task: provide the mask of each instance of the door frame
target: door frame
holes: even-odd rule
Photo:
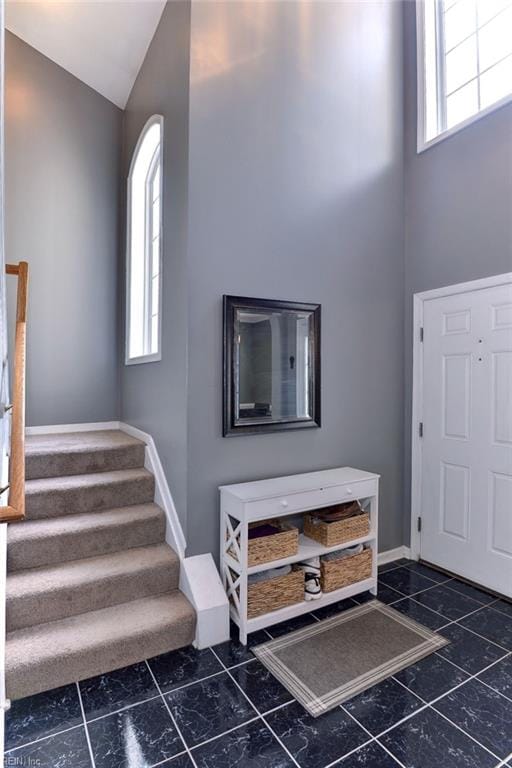
[[[413,375],[411,441],[411,528],[410,541],[411,557],[419,560],[421,548],[421,533],[418,529],[417,521],[421,516],[422,486],[422,457],[423,444],[418,425],[423,421],[423,346],[422,331],[424,319],[424,305],[426,301],[439,298],[496,287],[503,285],[512,284],[512,272],[511,272],[416,293],[413,296]]]

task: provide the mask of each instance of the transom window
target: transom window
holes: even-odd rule
[[[156,361],[161,359],[161,259],[162,143],[163,120],[162,116],[153,116],[145,125],[134,152],[128,177],[127,314],[126,364]]]
[[[450,133],[506,102],[512,96],[512,0],[422,0],[417,3],[418,13],[418,139],[419,149],[444,134]]]

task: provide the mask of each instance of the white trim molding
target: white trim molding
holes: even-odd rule
[[[406,546],[400,546],[393,549],[378,553],[377,562],[378,566],[403,558],[408,559],[418,559],[416,558],[412,558],[410,548]]]
[[[145,466],[155,476],[155,502],[164,510],[166,517],[166,541],[180,557],[180,589],[190,601],[196,612],[196,628],[194,645],[200,649],[229,640],[229,603],[221,582],[219,574],[211,553],[186,558],[186,539],[179,519],[168,483],[152,435],[120,421],[118,428],[146,444]]]
[[[433,138],[427,141],[423,138],[418,129],[417,150],[417,155],[425,151],[448,138],[453,136],[464,129],[481,119],[504,107],[512,102],[512,94],[503,98],[478,112],[450,128],[443,131]],[[418,112],[418,120],[423,119],[420,112]]]
[[[195,608],[197,619],[195,639],[194,645],[200,650],[229,640],[230,635],[229,618],[229,603],[218,572],[211,554],[204,554],[185,558],[181,565],[179,587]]]
[[[155,478],[155,502],[164,510],[166,517],[166,542],[176,551],[182,562],[185,558],[186,540],[176,509],[163,467],[161,463],[153,437],[147,433],[123,422],[119,422],[119,429],[140,440],[146,444],[145,468],[152,472]]]
[[[464,293],[487,289],[502,285],[512,284],[512,272],[502,274],[442,287],[414,294],[413,299],[413,376],[411,440],[411,531],[410,552],[412,560],[420,558],[421,552],[421,534],[418,530],[417,521],[421,514],[422,478],[422,442],[417,425],[423,421],[423,346],[421,332],[423,327],[424,305],[426,301]]]
[[[414,294],[414,298],[422,302],[428,300],[464,293],[471,291],[482,290],[512,283],[512,272],[502,274],[460,283],[450,285],[421,292]]]

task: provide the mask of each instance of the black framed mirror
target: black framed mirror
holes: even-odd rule
[[[224,407],[223,436],[320,427],[320,331],[321,309],[319,304],[279,301],[224,295]]]

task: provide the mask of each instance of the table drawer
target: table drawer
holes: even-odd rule
[[[245,512],[252,520],[271,518],[345,502],[355,499],[359,499],[377,495],[377,480],[372,480],[339,486],[323,488],[297,493],[289,494],[284,496],[247,502]]]

